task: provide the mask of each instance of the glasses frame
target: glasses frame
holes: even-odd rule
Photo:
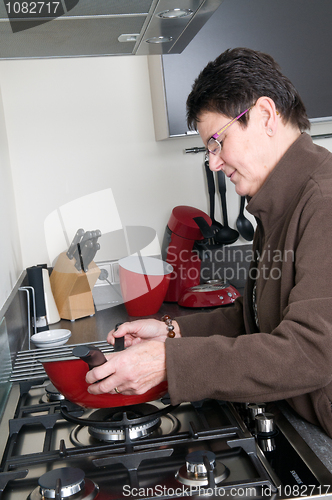
[[[207,143],[207,146],[209,146],[210,141],[213,140],[217,143],[219,147],[219,151],[211,151],[209,147],[207,147],[207,152],[211,154],[215,155],[219,154],[222,148],[222,141],[217,140],[224,132],[227,128],[228,128],[252,108],[250,107],[241,113],[236,117],[234,118],[223,127],[217,132],[213,135],[210,138]]]

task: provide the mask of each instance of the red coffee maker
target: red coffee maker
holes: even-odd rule
[[[212,222],[209,216],[205,213],[197,208],[186,206],[177,206],[173,210],[166,228],[162,249],[163,260],[165,260],[173,266],[173,272],[171,276],[169,287],[164,301],[173,302],[177,302],[185,290],[200,284],[200,280],[201,260],[199,256],[199,251],[194,248],[196,243],[205,239],[213,237],[213,231],[211,227]]]

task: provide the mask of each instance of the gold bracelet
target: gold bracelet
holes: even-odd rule
[[[172,320],[170,316],[166,314],[161,319],[161,321],[165,322],[167,330],[168,330],[167,336],[170,338],[174,338],[175,336],[174,326],[172,324]]]

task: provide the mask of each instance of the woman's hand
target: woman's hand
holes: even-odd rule
[[[114,393],[118,392],[128,395],[143,394],[153,387],[166,380],[166,364],[165,347],[164,343],[156,341],[142,342],[125,350],[107,355],[108,361],[102,365],[94,368],[86,374],[86,383],[91,384],[88,389],[91,394]]]
[[[164,322],[153,319],[147,319],[143,320],[138,320],[121,324],[116,331],[112,330],[108,335],[107,340],[110,344],[114,345],[114,338],[125,336],[125,347],[133,346],[143,341],[149,341],[153,340],[161,342],[165,342],[168,332]],[[176,337],[181,337],[178,324],[173,320],[173,324],[175,328]]]

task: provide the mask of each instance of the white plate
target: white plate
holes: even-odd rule
[[[41,332],[39,332],[31,336],[31,341],[38,347],[54,347],[65,344],[68,340],[70,338],[71,334],[70,330],[64,329],[57,329],[53,330],[48,330]]]

